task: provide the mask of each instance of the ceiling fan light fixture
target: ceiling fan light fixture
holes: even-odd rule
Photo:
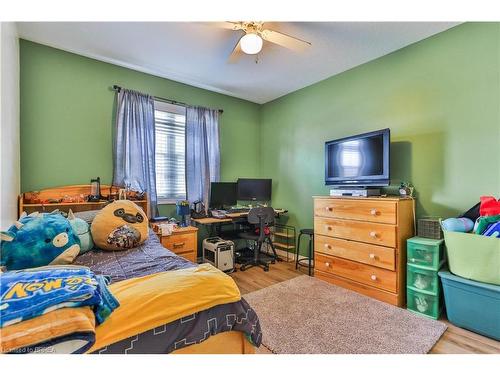
[[[258,35],[254,33],[247,33],[242,37],[240,41],[241,45],[241,48],[244,53],[252,55],[256,54],[260,52],[262,48],[263,42],[262,38]]]

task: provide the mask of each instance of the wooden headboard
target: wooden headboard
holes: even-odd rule
[[[18,212],[19,216],[24,212],[30,213],[33,212],[50,212],[57,209],[66,213],[70,209],[75,212],[100,209],[113,200],[118,199],[118,193],[121,188],[116,186],[106,185],[101,185],[101,195],[106,198],[97,202],[91,202],[87,201],[91,188],[90,184],[72,185],[50,188],[37,191],[26,192],[21,194],[18,199]],[[133,191],[128,194],[127,198],[133,201],[142,208],[149,218],[150,217],[149,204],[147,194],[141,195]]]

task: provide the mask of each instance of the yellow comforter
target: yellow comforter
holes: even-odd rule
[[[232,278],[207,263],[197,267],[159,273],[137,278],[122,281],[111,285],[110,290],[119,301],[120,305],[105,322],[96,328],[96,342],[89,352],[94,351],[129,337],[181,318],[207,309],[217,305],[236,302],[241,298],[239,290]]]

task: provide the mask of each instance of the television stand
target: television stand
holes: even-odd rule
[[[330,192],[330,196],[340,197],[344,196],[361,197],[380,196],[381,194],[381,190],[377,188],[361,188],[351,187],[353,188],[337,189],[331,189]]]

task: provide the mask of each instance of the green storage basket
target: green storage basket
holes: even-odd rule
[[[442,311],[442,304],[440,296],[441,291],[439,290],[437,295],[428,292],[415,290],[415,289],[409,286],[407,288],[407,309],[417,314],[432,318],[437,320],[440,316]]]
[[[491,284],[500,285],[500,238],[496,238],[468,233],[444,231],[449,268],[452,273],[461,277],[468,279]]]
[[[419,266],[426,267],[435,271],[440,269],[444,256],[444,251],[443,240],[430,239],[418,237],[414,237],[407,240],[407,260],[408,264],[413,264]]]
[[[438,296],[439,290],[439,279],[437,271],[409,264],[407,266],[407,285],[419,291],[425,291],[433,294]]]

